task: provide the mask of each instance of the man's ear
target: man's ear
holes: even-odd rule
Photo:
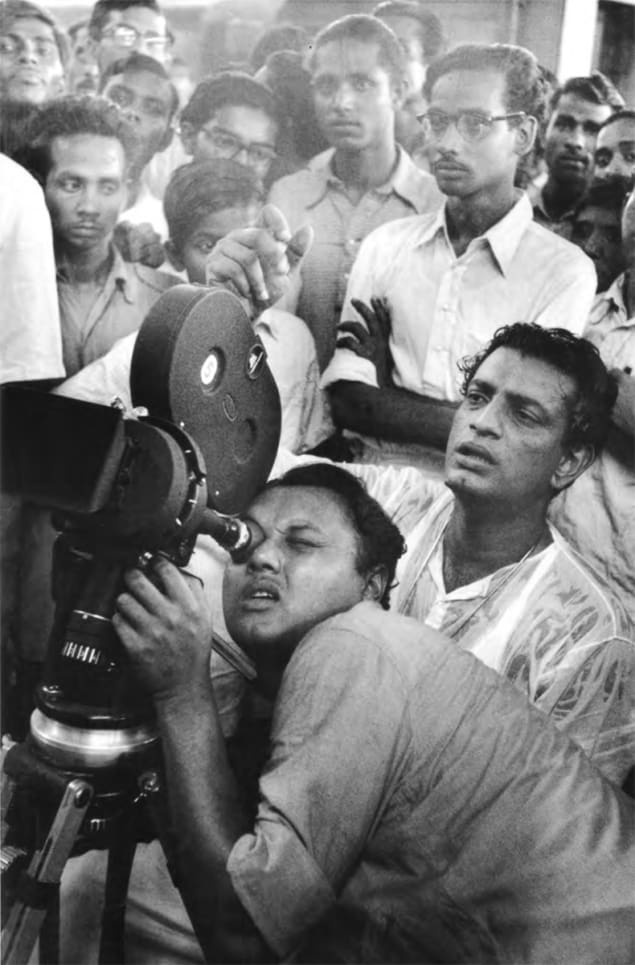
[[[180,136],[185,152],[190,156],[194,154],[197,131],[195,127],[188,122],[181,122],[179,130]]]
[[[527,155],[532,149],[534,145],[537,133],[537,120],[532,116],[527,116],[524,120],[520,121],[515,128],[515,143],[514,148],[519,157]]]
[[[558,493],[572,485],[575,480],[592,464],[595,458],[595,448],[590,444],[584,444],[565,450],[558,465],[551,479],[551,485],[554,493]]]
[[[365,585],[362,597],[365,600],[371,600],[376,602],[380,602],[384,594],[388,584],[388,574],[384,565],[380,565],[375,567],[366,574],[365,581]]]
[[[185,269],[185,265],[173,241],[169,239],[164,243],[164,247],[166,254],[168,260],[177,271],[182,271]]]

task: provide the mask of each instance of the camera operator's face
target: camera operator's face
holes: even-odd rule
[[[328,617],[351,608],[363,598],[366,582],[357,569],[358,538],[343,506],[334,494],[318,487],[281,487],[266,491],[257,498],[244,517],[256,535],[247,562],[228,564],[224,578],[223,599],[226,624],[232,636],[254,660],[263,673],[283,670],[297,644],[308,631]]]
[[[45,195],[52,222],[56,242],[71,248],[84,250],[109,243],[117,220],[126,203],[125,158],[122,146],[118,139],[88,134],[55,137],[51,144],[52,165],[46,181]]]

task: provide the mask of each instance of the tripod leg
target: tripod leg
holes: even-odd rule
[[[69,782],[42,847],[34,853],[19,886],[18,896],[11,909],[2,937],[2,951],[4,965],[26,965],[51,903],[55,901],[62,873],[77,836],[92,797],[93,789],[87,782],[76,779]]]
[[[99,965],[122,965],[125,960],[124,944],[126,900],[136,845],[136,838],[131,821],[128,819],[126,826],[111,846],[108,855],[108,864],[105,889],[105,899],[102,923],[99,957]]]

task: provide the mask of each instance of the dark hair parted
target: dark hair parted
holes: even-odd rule
[[[561,328],[544,328],[534,323],[523,323],[519,322],[498,329],[489,343],[481,352],[460,362],[459,367],[463,374],[461,392],[464,396],[483,361],[499,348],[512,348],[524,356],[542,361],[573,380],[577,387],[577,394],[571,409],[566,443],[573,447],[580,445],[592,445],[597,455],[605,443],[610,425],[611,413],[617,394],[617,383],[604,364],[597,349],[590,341]]]
[[[386,17],[407,17],[416,21],[420,27],[418,31],[423,51],[427,61],[431,61],[439,56],[445,44],[442,25],[436,14],[423,8],[419,3],[412,0],[384,0],[372,10],[372,15],[382,20]]]
[[[614,112],[622,109],[625,105],[624,99],[615,86],[604,74],[596,70],[588,76],[580,76],[567,79],[558,90],[554,92],[551,103],[551,111],[555,110],[561,97],[566,94],[572,94],[593,104],[609,106]]]
[[[268,483],[263,491],[278,487],[307,487],[324,489],[335,496],[344,508],[356,532],[359,544],[356,565],[359,572],[364,575],[380,565],[385,569],[387,576],[386,588],[380,602],[384,609],[388,609],[390,590],[393,583],[398,560],[405,551],[405,542],[399,529],[390,519],[376,500],[369,495],[364,484],[347,470],[330,463],[316,463],[294,468],[281,477]]]
[[[470,44],[457,47],[433,62],[428,69],[424,86],[424,95],[429,102],[434,86],[442,76],[455,71],[488,71],[501,74],[505,79],[505,108],[509,113],[522,112],[535,118],[539,124],[543,123],[546,115],[546,85],[538,61],[530,51],[522,47],[504,44],[494,44],[488,45]]]
[[[376,17],[363,14],[351,14],[332,22],[319,31],[313,41],[312,50],[308,65],[312,73],[316,66],[316,56],[320,48],[329,43],[345,41],[377,45],[379,52],[379,62],[388,72],[395,83],[401,83],[405,66],[405,57],[401,46],[392,30]]]
[[[123,147],[127,168],[134,161],[138,152],[139,144],[135,129],[120,107],[105,98],[86,95],[69,95],[51,101],[42,107],[35,116],[29,134],[29,144],[19,160],[44,187],[52,165],[51,144],[57,138],[78,135],[91,135],[117,139]]]
[[[237,106],[245,105],[261,110],[279,125],[280,121],[280,109],[274,94],[268,87],[242,71],[226,70],[205,78],[198,83],[186,105],[181,112],[181,122],[189,124],[197,130],[213,118],[217,111],[226,105]]]
[[[99,40],[104,27],[109,21],[110,13],[124,11],[131,7],[144,7],[159,15],[162,13],[157,0],[97,0],[92,9],[88,27],[90,36],[95,40]]]
[[[128,73],[141,72],[148,72],[169,83],[171,97],[170,112],[170,119],[172,118],[179,106],[179,99],[176,89],[163,65],[150,56],[137,52],[133,52],[128,56],[117,60],[110,64],[103,73],[100,78],[99,91],[103,92],[111,77]]]
[[[166,188],[163,203],[170,239],[179,254],[202,218],[212,213],[234,207],[260,203],[264,200],[261,182],[251,170],[235,161],[224,159],[213,159],[188,163],[174,170]]]
[[[5,34],[10,32],[11,27],[16,20],[27,18],[38,19],[49,27],[53,33],[62,66],[66,69],[70,56],[70,43],[67,33],[49,11],[30,0],[3,0],[0,4],[0,33]]]

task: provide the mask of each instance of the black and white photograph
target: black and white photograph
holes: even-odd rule
[[[4,965],[398,965],[635,965],[635,0],[0,0],[0,704],[1,956]]]

